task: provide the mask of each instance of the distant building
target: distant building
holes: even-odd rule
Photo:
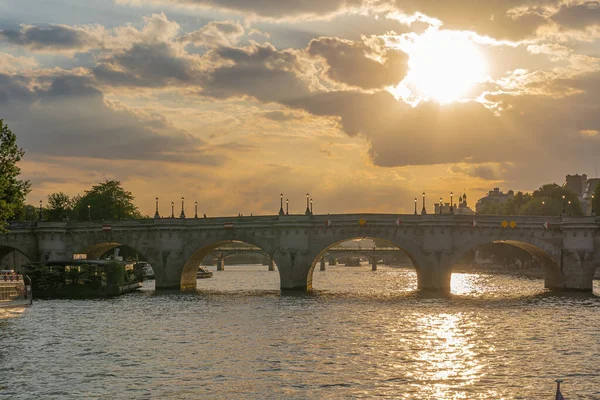
[[[563,187],[570,189],[576,193],[581,204],[584,214],[590,214],[592,207],[591,208],[592,197],[597,186],[600,182],[600,178],[596,178],[588,179],[586,174],[579,175],[578,173],[574,175],[566,175]]]
[[[509,190],[506,194],[502,192],[499,188],[494,188],[493,190],[489,191],[487,195],[477,201],[476,206],[476,211],[479,212],[481,208],[488,204],[495,203],[503,204],[507,202],[514,197],[514,190]]]
[[[466,194],[461,195],[463,196],[459,196],[459,201],[458,206],[455,202],[453,205],[453,213],[457,215],[471,215],[475,213],[470,209],[467,204],[467,198]],[[441,207],[442,214],[450,214],[450,203],[443,203]],[[435,214],[440,214],[440,203],[434,204]]]
[[[577,174],[573,175],[566,175],[566,179],[563,187],[567,188],[575,192],[580,199],[582,199],[584,191],[585,191],[587,182],[587,175],[585,174],[582,175]]]
[[[475,213],[469,206],[468,208],[467,200],[467,196],[465,192],[460,198],[459,196],[459,203],[458,207],[455,211],[455,214],[462,215],[471,215]]]

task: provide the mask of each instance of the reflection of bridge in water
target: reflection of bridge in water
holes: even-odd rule
[[[478,246],[491,243],[503,243],[527,251],[543,269],[546,287],[550,289],[592,291],[593,275],[600,262],[600,221],[594,216],[584,217],[421,215],[371,214],[341,214],[337,215],[283,215],[223,218],[163,218],[105,222],[42,222],[10,224],[8,234],[0,234],[0,259],[15,249],[34,261],[70,259],[75,254],[85,253],[89,259],[96,259],[117,246],[131,248],[151,264],[155,272],[156,288],[195,288],[197,267],[208,254],[239,241],[262,250],[278,268],[281,290],[306,290],[311,288],[314,268],[332,249],[337,250],[343,242],[361,238],[379,239],[402,250],[411,261],[417,273],[418,287],[425,290],[449,291],[452,269],[463,256]]]

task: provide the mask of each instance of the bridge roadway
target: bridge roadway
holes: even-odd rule
[[[41,222],[10,224],[8,233],[0,235],[0,258],[13,250],[18,250],[33,261],[69,259],[75,254],[84,253],[93,259],[118,246],[127,246],[134,249],[151,263],[155,272],[157,288],[195,289],[197,267],[203,258],[215,249],[232,241],[241,241],[261,248],[278,266],[281,290],[311,290],[314,267],[329,248],[347,240],[361,238],[384,239],[406,252],[417,272],[419,288],[425,290],[448,291],[453,266],[470,250],[482,244],[500,242],[518,247],[531,253],[544,270],[545,287],[556,290],[591,291],[594,273],[600,262],[599,220],[594,216],[581,217],[421,215],[371,214],[341,214],[337,215],[307,215],[163,219],[146,219],[105,222]]]

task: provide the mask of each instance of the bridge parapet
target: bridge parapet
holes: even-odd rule
[[[17,249],[38,260],[66,257],[78,252],[98,253],[120,245],[126,245],[134,248],[151,260],[157,276],[157,285],[171,286],[180,284],[191,285],[195,281],[194,264],[208,251],[263,251],[277,262],[282,288],[309,288],[314,265],[326,251],[354,251],[336,245],[346,240],[365,237],[383,239],[406,252],[419,272],[420,288],[448,288],[452,265],[464,254],[481,244],[501,242],[523,248],[554,269],[551,287],[591,288],[590,272],[600,261],[600,235],[595,234],[600,226],[600,219],[596,217],[566,217],[534,216],[374,214],[357,214],[347,214],[187,218],[168,218],[113,221],[80,221],[13,223],[9,225],[7,234],[0,234],[0,254],[11,248]],[[386,251],[381,247],[372,251]],[[248,244],[230,244],[241,241]],[[360,249],[363,253],[372,249]]]

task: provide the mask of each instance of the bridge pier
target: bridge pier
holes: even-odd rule
[[[274,271],[275,269],[275,262],[273,258],[271,257],[269,260],[268,267],[268,271]]]
[[[225,263],[224,258],[220,257],[217,261],[217,271],[224,271],[225,269]]]
[[[450,293],[451,283],[451,276],[452,272],[451,268],[432,264],[420,264],[416,269],[418,281],[418,289],[424,291],[428,291],[446,293]]]
[[[326,270],[326,266],[325,259],[324,256],[322,259],[321,257],[320,264],[320,271],[324,271]]]
[[[545,284],[545,288],[552,291],[565,292],[593,292],[593,284],[594,274],[597,265],[592,261],[594,256],[593,252],[568,251],[564,250],[560,262],[560,270],[553,268],[544,266]]]
[[[375,258],[373,258],[371,262],[372,267],[372,271],[377,271],[378,265],[378,260]]]

